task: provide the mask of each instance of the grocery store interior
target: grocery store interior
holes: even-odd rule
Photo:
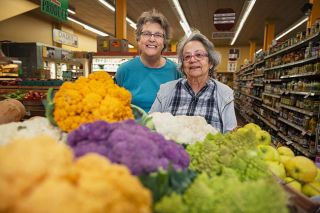
[[[19,100],[23,105],[26,114],[16,116],[3,109],[0,115],[5,113],[5,119],[0,118],[0,124],[7,123],[13,119],[24,121],[35,116],[47,116],[45,108],[49,106],[48,89],[52,88],[53,93],[57,92],[65,82],[74,82],[81,76],[87,77],[97,71],[105,71],[113,77],[121,64],[140,55],[135,33],[137,20],[142,12],[156,9],[168,19],[172,29],[168,46],[162,55],[178,64],[177,46],[181,38],[196,28],[211,41],[221,56],[221,63],[214,71],[214,78],[230,87],[234,93],[234,106],[239,129],[252,122],[270,134],[273,147],[285,146],[291,149],[295,155],[304,156],[320,168],[320,0],[0,0],[0,102],[9,99]],[[290,212],[314,212],[315,207],[319,209],[320,203],[299,195],[293,202],[303,205],[291,206]],[[320,180],[317,184],[317,195],[320,195]]]

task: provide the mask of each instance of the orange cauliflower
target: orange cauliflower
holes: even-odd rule
[[[0,147],[0,212],[11,212],[36,213],[40,212],[53,213],[60,212],[77,213],[98,212],[123,213],[146,213],[151,212],[151,194],[149,190],[145,189],[136,177],[130,174],[129,170],[124,166],[110,163],[110,161],[103,157],[93,153],[85,155],[74,162],[71,150],[64,144],[58,143],[49,137],[45,136],[39,136],[35,138],[29,139],[28,144],[24,141],[15,141]]]
[[[104,120],[110,122],[114,122],[134,118],[130,105],[131,101],[131,95],[129,91],[114,84],[113,80],[107,72],[95,72],[90,74],[88,78],[81,77],[73,83],[71,82],[66,82],[60,87],[59,91],[55,94],[54,101],[55,105],[53,115],[54,115],[54,119],[59,127],[64,131],[68,132],[75,129],[83,123],[96,121],[97,120]]]

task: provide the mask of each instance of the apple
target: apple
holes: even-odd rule
[[[279,161],[280,159],[278,151],[273,147],[269,145],[265,145],[261,144],[257,146],[258,152],[258,156],[260,156],[260,158],[266,161]]]
[[[302,191],[305,195],[310,197],[320,195],[320,183],[318,182],[309,182],[311,183],[307,183],[302,186]]]
[[[286,172],[283,164],[279,162],[273,161],[265,161],[270,171],[278,177],[282,179],[284,179],[286,176]]]
[[[280,163],[281,161],[284,165],[285,163],[286,162],[293,157],[290,156],[282,155],[278,156],[280,157]]]
[[[286,184],[287,185],[296,190],[300,192],[301,192],[302,187],[301,183],[297,181],[291,177],[288,177],[284,178],[284,180]]]
[[[277,149],[280,155],[282,155],[294,157],[295,155],[293,151],[288,147],[284,146],[280,146],[282,147],[278,147]]]
[[[271,136],[268,132],[263,130],[258,130],[260,131],[256,131],[256,137],[258,141],[259,145],[260,144],[270,145],[271,141]]]
[[[313,161],[312,161],[306,157],[302,156],[295,156],[290,159],[284,163],[285,168],[288,175],[297,180],[306,183],[314,181],[317,175],[318,170],[316,166]]]

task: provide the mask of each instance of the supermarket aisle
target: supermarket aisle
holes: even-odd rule
[[[242,127],[243,126],[247,123],[244,118],[240,115],[239,111],[237,109],[235,110],[236,114],[237,122],[238,127]]]

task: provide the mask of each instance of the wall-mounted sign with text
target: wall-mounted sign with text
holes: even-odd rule
[[[67,21],[68,13],[68,0],[41,0],[41,11],[62,21]]]
[[[53,41],[66,45],[76,47],[78,47],[78,37],[75,35],[56,29],[53,29]]]
[[[237,62],[235,61],[228,61],[227,71],[230,72],[235,72],[237,68]]]
[[[238,59],[239,57],[239,53],[240,55],[239,51],[240,53],[239,49],[235,48],[231,49],[229,49],[229,60],[233,61]]]

